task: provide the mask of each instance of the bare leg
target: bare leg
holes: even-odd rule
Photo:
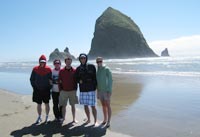
[[[77,123],[78,122],[75,118],[76,111],[75,106],[76,105],[71,105],[71,109],[73,118],[73,121],[71,122]]]
[[[66,105],[65,105],[63,106],[62,107],[62,114],[63,122],[65,120],[66,110]]]
[[[104,119],[102,123],[102,124],[106,123],[107,119],[107,111],[106,102],[102,100],[101,101],[102,107]]]
[[[87,121],[86,122],[87,124],[90,123],[90,113],[89,109],[87,105],[84,105],[84,109],[87,117]]]
[[[110,104],[110,100],[107,100],[106,103],[107,111],[108,117],[107,126],[110,126],[110,123],[112,112]]]
[[[50,110],[49,103],[46,103],[45,106],[46,115],[45,122],[49,122],[49,112]]]
[[[97,123],[97,111],[95,106],[92,106],[92,111],[94,119],[94,125],[98,124]]]
[[[37,109],[38,117],[36,121],[36,124],[38,124],[42,121],[41,117],[42,109],[42,104],[37,104]]]

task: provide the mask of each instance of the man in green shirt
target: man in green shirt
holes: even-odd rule
[[[103,65],[103,58],[101,57],[97,57],[96,61],[98,68],[96,75],[97,79],[97,96],[100,101],[102,105],[104,119],[102,123],[102,125],[105,125],[105,123],[108,128],[110,125],[111,116],[112,112],[110,104],[112,91],[112,74],[110,70],[107,66]]]

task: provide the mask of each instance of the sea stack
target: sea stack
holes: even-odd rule
[[[166,57],[170,56],[169,55],[168,49],[166,48],[164,48],[166,49],[161,52],[161,56]]]
[[[90,58],[94,58],[98,56],[101,56],[105,58],[121,58],[142,57],[158,57],[148,45],[142,33],[139,28],[134,22],[131,18],[125,15],[119,11],[109,7],[103,13],[96,21],[95,28],[94,36],[92,40],[91,47],[91,48],[88,55]]]
[[[71,56],[73,60],[74,59],[76,58],[69,52],[69,50],[67,46],[64,51],[65,52],[60,52],[58,48],[55,49],[49,56],[49,61],[52,61],[56,59],[64,60],[67,56]]]

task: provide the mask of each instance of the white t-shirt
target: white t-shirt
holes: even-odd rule
[[[52,74],[52,81],[53,85],[52,88],[52,92],[59,92],[58,81],[59,75],[59,71],[61,70],[57,70],[53,69]]]

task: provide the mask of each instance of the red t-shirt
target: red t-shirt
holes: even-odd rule
[[[68,91],[77,90],[77,84],[75,78],[75,70],[76,72],[75,68],[71,67],[72,68],[68,69],[65,67],[64,68],[60,70],[59,75],[59,83],[60,81],[59,88],[61,90]]]

